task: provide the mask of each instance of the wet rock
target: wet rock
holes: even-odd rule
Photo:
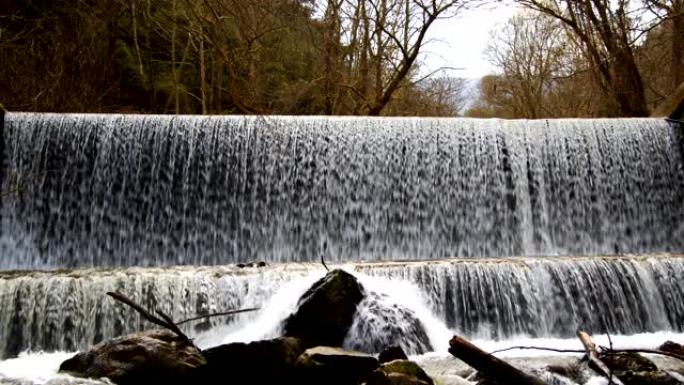
[[[615,354],[601,354],[600,359],[611,369],[615,371],[645,371],[649,372],[659,370],[653,362],[637,353],[617,353]]]
[[[358,306],[356,316],[349,333],[350,339],[343,345],[349,349],[375,353],[379,353],[387,346],[400,346],[404,352],[410,354],[422,354],[434,350],[422,322],[413,311],[391,301],[387,295],[370,291]]]
[[[307,346],[341,346],[354,320],[354,316],[358,305],[364,297],[364,289],[354,276],[342,270],[336,269],[327,273],[325,277],[318,281],[300,298],[297,311],[285,320],[284,331],[285,336],[295,337],[304,341]]]
[[[235,343],[227,344],[208,349],[203,352],[208,364],[201,371],[202,383],[224,383],[228,378],[231,382],[238,383],[261,384],[268,385],[282,383],[295,383],[295,365],[299,356],[304,352],[304,347],[300,340],[288,337],[283,337],[270,340],[257,341],[249,343]]]
[[[346,351],[339,348],[321,346],[308,349],[298,358],[296,366],[299,372],[299,384],[324,384],[345,385],[357,384],[364,380],[369,374],[379,366],[377,359],[371,355],[365,353]]]
[[[681,385],[682,383],[666,372],[661,370],[650,360],[636,353],[626,353],[601,354],[600,358],[613,373],[617,377],[626,385]]]
[[[91,378],[101,378],[106,377],[119,385],[134,384],[183,384],[193,380],[198,368],[206,365],[206,361],[201,352],[194,346],[167,330],[154,330],[121,337],[106,341],[96,345],[86,352],[80,353],[62,363],[59,370],[78,377]]]
[[[638,372],[629,371],[625,372],[614,373],[625,385],[682,385],[682,383],[665,371],[643,372]]]
[[[434,385],[433,381],[425,372],[421,367],[414,362],[407,360],[394,360],[384,364],[370,375],[365,385]]]
[[[547,371],[561,376],[579,384],[586,382],[587,378],[586,379],[583,370],[582,366],[579,362],[575,364],[559,365],[550,365],[546,367]]]
[[[384,363],[389,362],[395,360],[405,360],[409,359],[401,347],[396,345],[394,346],[388,346],[380,353],[378,358],[380,363]]]
[[[667,341],[657,348],[659,349],[658,350],[665,352],[676,354],[684,357],[684,346],[681,345],[672,341]]]

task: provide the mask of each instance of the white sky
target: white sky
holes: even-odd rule
[[[428,36],[431,40],[423,49],[421,73],[428,73],[442,67],[451,67],[464,68],[461,70],[447,70],[450,76],[476,79],[493,72],[493,68],[488,62],[484,53],[489,40],[491,31],[502,25],[516,12],[516,8],[509,4],[491,4],[473,9],[461,11],[456,17],[437,20],[428,32]]]

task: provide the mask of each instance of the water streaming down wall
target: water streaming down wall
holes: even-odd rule
[[[684,332],[684,256],[653,256],[628,258],[542,258],[487,261],[449,260],[433,262],[385,263],[350,265],[346,268],[370,277],[362,279],[368,289],[390,297],[384,301],[386,307],[398,302],[411,311],[410,318],[398,311],[371,314],[373,309],[363,309],[365,320],[374,318],[388,322],[365,321],[353,328],[346,345],[373,349],[368,336],[391,337],[399,331],[412,329],[411,321],[416,317],[424,323],[433,348],[438,348],[434,335],[447,328],[470,337],[504,338],[522,335],[537,337],[571,337],[578,327],[597,333],[604,333],[604,324],[614,335],[668,330]],[[311,283],[325,272],[317,265],[291,265],[245,270],[221,267],[156,269],[123,269],[103,272],[91,271],[68,273],[0,273],[0,356],[10,356],[25,350],[71,350],[84,348],[101,339],[151,327],[132,311],[105,297],[103,293],[110,290],[120,290],[147,308],[159,307],[177,320],[208,313],[243,307],[263,306],[287,283],[305,276]],[[232,330],[245,323],[275,325],[287,316],[265,308],[262,312],[245,314],[234,318],[216,318],[186,326],[191,336],[207,329],[223,326],[228,330],[219,330],[219,342]],[[374,276],[412,283],[421,290],[416,292],[383,282],[371,285]],[[238,328],[238,335],[248,333],[250,338],[259,338],[259,333],[268,334],[268,330],[245,332]],[[307,289],[305,284],[298,293],[288,293],[288,297],[297,298]],[[280,319],[254,322],[264,315]],[[425,346],[417,340],[408,346]],[[436,317],[440,325],[430,321]]]
[[[6,117],[3,191],[12,192],[3,198],[0,232],[0,269],[22,269],[99,266],[167,266],[180,264],[211,265],[253,260],[282,261],[313,261],[324,255],[327,260],[429,259],[450,256],[485,256],[635,253],[684,250],[684,175],[681,130],[660,119],[519,121],[448,119],[301,117],[194,117],[9,113]]]
[[[99,341],[134,332],[149,329],[154,326],[130,309],[105,296],[106,291],[119,291],[148,309],[160,309],[177,321],[197,316],[230,310],[259,307],[285,283],[307,274],[307,269],[276,268],[257,273],[219,267],[210,269],[180,268],[159,270],[153,269],[125,269],[101,272],[84,270],[71,273],[37,273],[0,275],[0,358],[15,355],[25,350],[40,351],[73,351],[86,348]],[[193,336],[213,328],[228,324],[240,324],[255,315],[247,313],[229,317],[210,318],[185,325],[184,329]]]
[[[606,329],[613,334],[632,334],[646,331],[669,330],[684,331],[684,258],[639,258],[575,257],[549,259],[545,258],[527,259],[398,264],[394,265],[358,267],[364,273],[414,282],[430,297],[432,310],[453,330],[463,331],[481,338],[501,338],[519,335],[535,337],[558,336],[572,336],[578,328],[592,332],[603,333]]]

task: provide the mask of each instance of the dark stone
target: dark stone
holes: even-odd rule
[[[667,341],[657,348],[659,349],[658,350],[665,352],[676,354],[684,357],[684,346],[681,345],[672,341]]]
[[[395,360],[384,364],[370,375],[365,385],[434,385],[433,381],[425,372],[421,367],[414,362],[407,360]]]
[[[201,352],[194,346],[167,330],[154,330],[121,337],[106,341],[96,345],[86,352],[80,353],[62,363],[60,367],[60,372],[67,372],[77,377],[96,378],[106,377],[119,385],[134,384],[183,384],[192,382],[198,368],[204,366],[206,362]]]
[[[267,265],[267,263],[263,261],[261,261],[257,263],[257,267],[266,267]]]
[[[644,371],[649,372],[658,370],[657,366],[650,360],[636,353],[627,352],[625,353],[605,354],[601,354],[600,358],[606,365],[610,369],[614,371]]]
[[[364,289],[354,276],[342,270],[337,269],[329,272],[320,280],[315,283],[299,300],[297,311],[285,320],[284,329],[285,336],[295,337],[304,341],[307,346],[341,346],[353,322],[357,306],[364,297]]]
[[[242,384],[261,384],[265,385],[295,383],[296,378],[295,365],[299,356],[304,352],[304,347],[298,339],[286,337],[269,340],[257,341],[246,344],[242,343],[233,343],[219,346],[202,351],[208,363],[201,371],[201,383],[221,383],[228,382]]]
[[[626,385],[682,385],[682,383],[665,371],[643,372],[638,372],[628,371],[624,372],[616,373],[616,376]]]
[[[298,358],[296,366],[299,372],[298,384],[304,384],[349,385],[357,384],[365,380],[367,376],[379,366],[377,359],[371,355],[365,353],[346,351],[339,348],[320,346],[308,349]]]
[[[384,363],[395,360],[407,360],[408,358],[402,348],[398,346],[388,346],[380,353],[378,358],[380,363]]]
[[[666,372],[661,370],[652,362],[646,358],[636,353],[626,352],[621,353],[607,354],[601,354],[600,358],[613,373],[618,378],[626,385],[681,385],[682,383]]]
[[[546,368],[549,372],[554,373],[561,376],[571,380],[576,383],[583,383],[587,381],[583,373],[582,365],[578,362],[577,364],[557,365],[550,365]]]

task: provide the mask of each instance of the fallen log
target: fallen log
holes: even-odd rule
[[[482,350],[465,339],[455,335],[449,342],[450,346],[449,353],[463,361],[491,380],[501,384],[536,385],[546,385],[545,382],[516,368],[502,360]]]
[[[592,369],[609,380],[609,384],[624,385],[618,378],[614,376],[612,372],[604,362],[600,360],[596,346],[589,335],[585,332],[577,330],[577,335],[583,345],[584,346]]]

